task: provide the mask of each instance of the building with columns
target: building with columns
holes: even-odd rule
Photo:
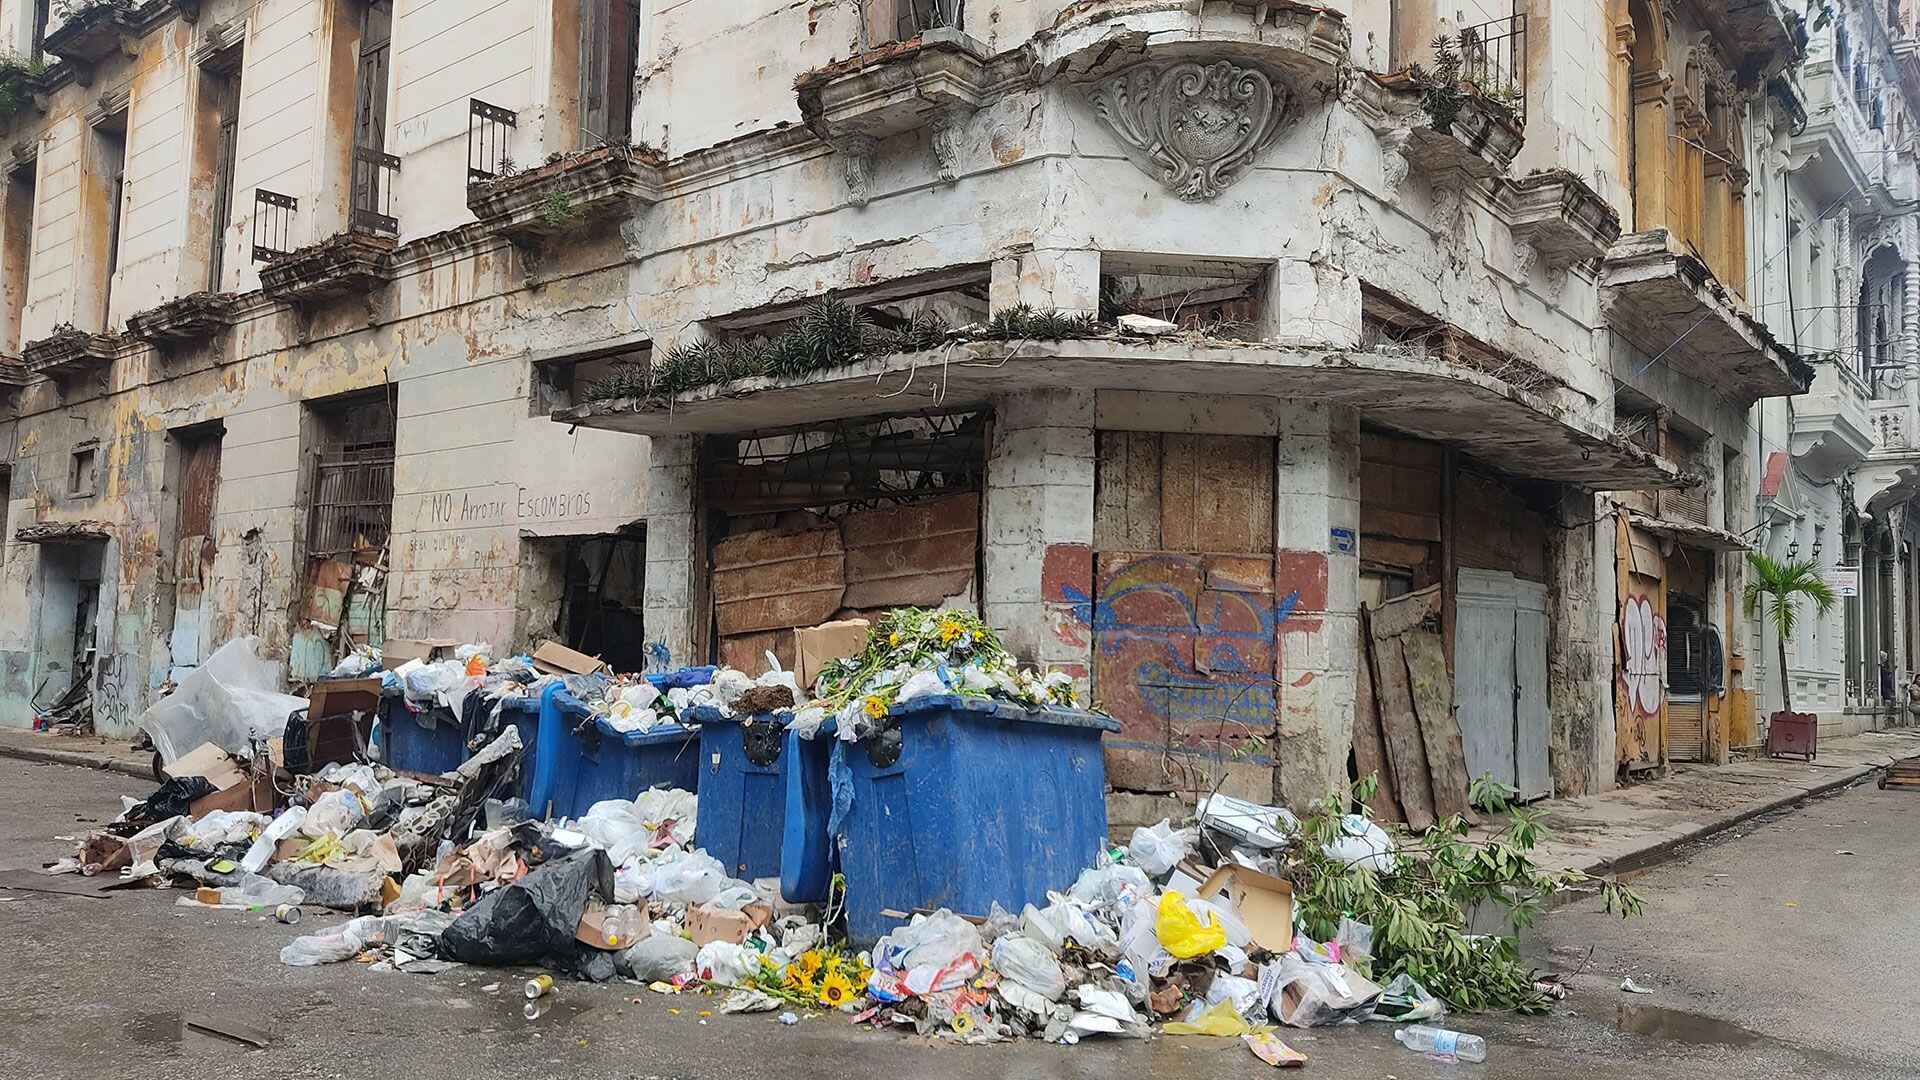
[[[1759,178],[1748,244],[1770,255],[1754,274],[1758,308],[1817,372],[1809,395],[1767,402],[1752,415],[1753,488],[1760,514],[1752,545],[1779,560],[1813,560],[1845,595],[1825,618],[1803,609],[1804,627],[1787,649],[1787,680],[1794,710],[1818,714],[1824,734],[1851,733],[1906,721],[1905,687],[1915,669],[1913,564],[1907,519],[1920,455],[1914,424],[1920,417],[1920,274],[1912,268],[1920,227],[1913,121],[1920,103],[1920,45],[1913,14],[1896,3],[1839,3],[1830,23],[1812,32],[1804,65],[1775,79],[1755,109],[1754,175]],[[1783,706],[1780,663],[1768,629],[1760,628],[1767,647],[1756,650],[1752,684],[1759,691],[1761,720]],[[1895,709],[1882,696],[1889,681],[1895,690]]]
[[[1539,796],[1588,792],[1683,756],[1724,757],[1753,701],[1755,632],[1734,611],[1765,441],[1748,424],[1813,379],[1755,285],[1767,214],[1756,208],[1785,126],[1762,148],[1748,130],[1802,60],[1803,21],[1786,7],[1601,0],[1474,0],[1442,14],[1368,0],[823,0],[819,3],[506,0],[477,13],[453,0],[108,0],[57,18],[31,0],[0,0],[6,203],[0,218],[6,543],[0,566],[0,723],[19,724],[77,679],[91,688],[101,730],[123,733],[164,684],[235,634],[260,634],[297,680],[315,677],[352,643],[431,636],[514,644],[552,635],[632,668],[663,651],[678,661],[792,662],[798,629],[906,604],[976,608],[1026,661],[1071,673],[1124,725],[1107,750],[1116,828],[1211,789],[1300,804],[1350,777],[1369,611],[1420,593],[1453,682],[1466,766]],[[1671,641],[1717,650],[1725,682],[1675,685]]]

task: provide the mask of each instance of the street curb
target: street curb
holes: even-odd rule
[[[99,757],[79,752],[0,744],[0,758],[9,758],[45,764],[58,764],[113,772],[152,782],[151,767],[142,767],[134,763]]]
[[[1697,827],[1676,832],[1636,851],[1611,859],[1602,859],[1578,868],[1591,876],[1612,876],[1646,870],[1672,858],[1680,848],[1712,837],[1753,819],[1783,809],[1796,807],[1854,785],[1870,777],[1883,766],[1870,763],[1845,769],[1808,787],[1795,789],[1789,794],[1758,800]]]

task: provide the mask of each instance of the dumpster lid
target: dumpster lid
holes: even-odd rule
[[[940,694],[922,697],[889,709],[890,715],[909,716],[924,712],[940,710],[981,714],[1003,722],[1021,722],[1076,727],[1091,727],[1114,732],[1121,730],[1119,722],[1105,715],[1088,711],[1054,706],[1044,707],[1029,707],[1017,702],[969,695]]]

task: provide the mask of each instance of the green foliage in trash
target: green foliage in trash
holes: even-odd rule
[[[1104,330],[1095,318],[1038,311],[1024,305],[997,313],[987,324],[956,331],[939,315],[927,312],[883,326],[871,314],[841,300],[828,298],[811,305],[791,327],[777,336],[687,343],[669,350],[650,361],[633,362],[587,387],[583,395],[589,400],[624,398],[669,398],[706,386],[762,376],[791,380],[869,356],[932,350],[956,340],[1057,340],[1095,336]]]
[[[952,692],[982,696],[997,695],[1035,705],[1078,705],[1071,679],[1064,676],[1040,676],[1020,669],[993,629],[977,616],[965,611],[905,607],[886,613],[870,631],[862,653],[827,663],[820,674],[814,705],[836,715],[852,706],[869,721],[878,721],[895,702],[907,674],[944,668],[953,675]]]
[[[1577,869],[1546,869],[1534,861],[1530,852],[1550,835],[1537,813],[1513,804],[1514,790],[1485,777],[1473,785],[1470,799],[1490,813],[1506,817],[1504,826],[1487,839],[1470,839],[1468,822],[1456,814],[1419,836],[1399,824],[1384,825],[1398,845],[1392,872],[1358,870],[1325,850],[1340,837],[1349,801],[1364,802],[1377,791],[1378,777],[1368,776],[1347,791],[1330,795],[1300,819],[1300,845],[1290,869],[1299,931],[1315,940],[1332,940],[1343,916],[1373,925],[1372,979],[1383,984],[1405,972],[1459,1011],[1511,1010],[1529,1014],[1547,1012],[1552,1003],[1535,989],[1533,974],[1522,964],[1514,937],[1470,933],[1469,920],[1475,909],[1503,911],[1517,930],[1532,925],[1553,893],[1589,882],[1598,883],[1608,911],[1624,917],[1641,913],[1642,898],[1630,888],[1608,879],[1593,879]]]

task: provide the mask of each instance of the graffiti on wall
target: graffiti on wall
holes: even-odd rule
[[[1123,724],[1123,738],[1156,744],[1182,745],[1270,729],[1275,717],[1275,653],[1280,625],[1292,615],[1303,595],[1296,589],[1276,599],[1270,561],[1164,553],[1101,554],[1093,558],[1091,590],[1065,579],[1051,582],[1047,596],[1063,639],[1092,645],[1094,698]]]
[[[1665,621],[1656,611],[1651,598],[1645,595],[1630,595],[1623,601],[1621,613],[1621,631],[1622,653],[1620,675],[1624,700],[1635,714],[1644,717],[1658,717],[1662,703],[1664,674],[1666,667],[1667,629]]]

